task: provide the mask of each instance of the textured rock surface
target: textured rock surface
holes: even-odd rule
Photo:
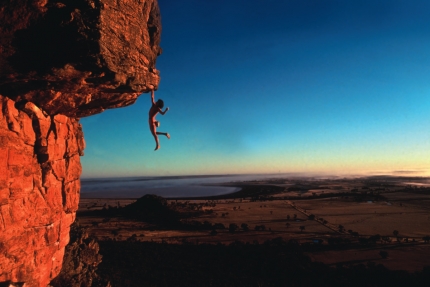
[[[142,92],[147,92],[153,87],[158,88],[159,74],[155,67],[156,58],[161,52],[159,45],[161,28],[159,8],[157,0],[60,0],[15,0],[13,1],[0,1],[0,94],[18,102],[25,99],[34,103],[50,115],[63,114],[72,117],[82,117],[101,112],[106,109],[131,105]]]
[[[84,144],[81,126],[77,120],[61,115],[50,117],[45,117],[42,111],[29,102],[21,110],[17,110],[13,101],[0,95],[0,281],[26,282],[26,286],[46,286],[60,271],[65,247],[69,241],[70,224],[74,221],[79,199],[81,167],[79,157],[83,153]]]
[[[159,74],[155,67],[156,57],[162,52],[159,46],[161,29],[158,0],[0,0],[0,282],[13,282],[28,287],[46,286],[60,271],[65,247],[69,241],[69,229],[74,220],[79,201],[81,165],[79,156],[83,155],[84,143],[81,127],[77,118],[98,113],[110,108],[122,107],[134,103],[140,94],[158,87]]]
[[[53,287],[109,287],[111,286],[109,282],[100,278],[96,272],[98,266],[101,262],[102,257],[99,253],[99,244],[94,239],[89,237],[86,229],[82,228],[75,222],[71,227],[70,238],[70,242],[66,247],[65,254],[63,262],[63,266],[60,273],[49,285]]]

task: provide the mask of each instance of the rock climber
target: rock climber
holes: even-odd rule
[[[151,90],[151,95],[152,105],[149,111],[149,124],[150,130],[156,142],[156,146],[154,151],[158,150],[160,148],[158,136],[156,135],[164,135],[169,139],[171,138],[170,137],[169,133],[157,132],[155,127],[159,127],[160,123],[155,119],[157,114],[160,113],[163,115],[169,110],[168,106],[163,113],[162,109],[164,106],[164,101],[160,99],[156,102],[155,103],[154,96],[154,90]]]

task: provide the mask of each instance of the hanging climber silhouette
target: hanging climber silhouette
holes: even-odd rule
[[[161,124],[155,119],[157,114],[160,113],[163,115],[169,110],[168,106],[163,113],[162,109],[164,106],[164,101],[160,99],[156,102],[155,103],[154,96],[154,90],[151,90],[151,95],[152,105],[149,111],[149,124],[150,130],[156,142],[156,146],[154,151],[158,150],[160,148],[158,136],[156,135],[165,135],[169,140],[171,136],[167,133],[161,132],[157,132],[156,129]]]

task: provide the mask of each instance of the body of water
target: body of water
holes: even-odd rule
[[[217,183],[237,182],[264,179],[285,177],[289,175],[284,174],[267,175],[230,175],[208,176],[183,176],[161,177],[139,177],[121,178],[81,179],[81,198],[138,198],[146,194],[153,194],[168,198],[189,197],[198,197],[213,196],[231,193],[241,190],[238,187],[216,186]]]
[[[235,192],[241,189],[238,187],[232,187],[220,185],[225,183],[267,179],[286,178],[331,178],[327,176],[320,176],[316,174],[308,174],[291,173],[287,174],[265,174],[243,175],[225,175],[191,176],[138,177],[118,178],[103,178],[95,179],[87,178],[81,179],[81,198],[138,198],[148,194],[153,194],[168,198],[191,197],[201,197],[221,195]],[[388,182],[427,187],[430,186],[430,178],[407,178],[391,176],[387,176],[384,180]]]

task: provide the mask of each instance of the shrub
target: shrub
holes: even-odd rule
[[[220,223],[214,223],[212,226],[213,229],[225,229],[225,228],[224,224]]]
[[[386,259],[388,256],[388,252],[386,251],[380,251],[379,254],[381,257],[381,258]]]
[[[254,229],[254,230],[259,231],[259,230],[263,231],[267,229],[266,228],[265,225],[256,225]]]
[[[249,228],[248,224],[244,223],[242,223],[241,226],[242,230],[247,231],[249,230]]]
[[[229,226],[229,232],[233,233],[239,228],[237,224],[233,223],[232,222]]]

